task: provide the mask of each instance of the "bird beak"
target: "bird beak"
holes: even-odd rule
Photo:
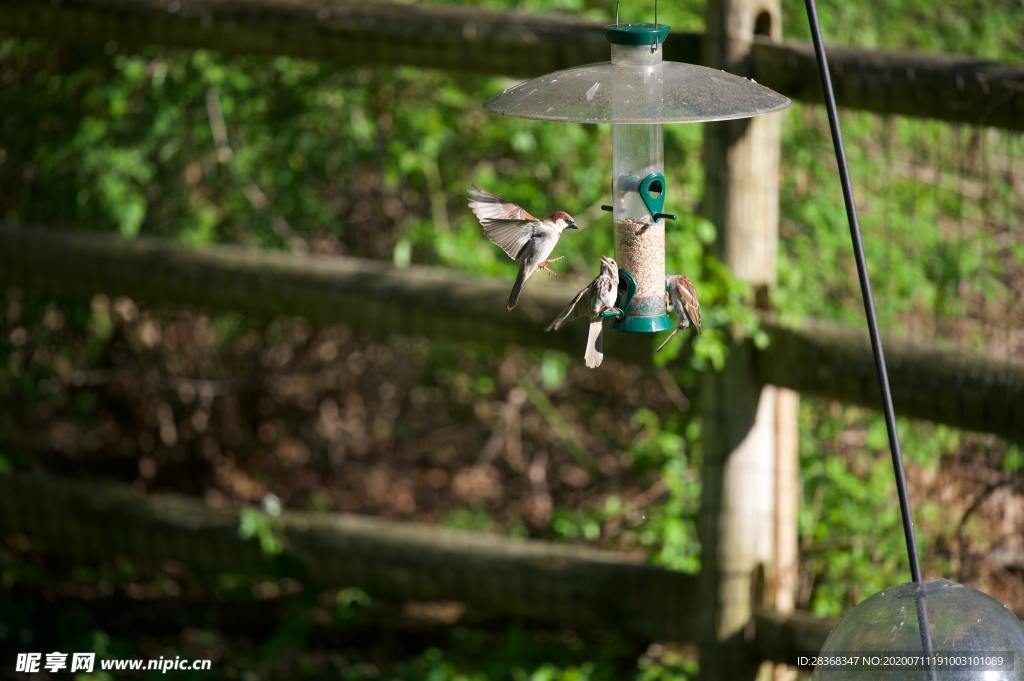
[[[574,221],[567,223],[567,228],[576,230],[580,229],[579,225]]]

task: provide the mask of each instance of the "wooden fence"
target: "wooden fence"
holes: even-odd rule
[[[287,512],[268,520],[282,552],[267,555],[256,540],[240,538],[238,509],[213,510],[201,501],[173,495],[137,496],[127,486],[22,475],[0,475],[0,534],[29,536],[36,550],[65,555],[79,561],[101,561],[122,555],[143,566],[159,567],[172,561],[207,576],[225,573],[256,576],[288,575],[316,587],[356,586],[384,598],[425,601],[456,600],[480,611],[596,632],[611,630],[639,640],[694,641],[698,636],[695,619],[686,615],[696,607],[698,584],[695,576],[664,569],[616,552],[439,528],[431,525],[393,522],[351,515]],[[749,638],[764,659],[785,662],[817,652],[834,622],[824,619],[785,615],[762,609]]]
[[[479,343],[499,349],[513,345],[578,353],[584,339],[582,328],[569,328],[556,334],[542,331],[576,290],[574,283],[540,282],[513,315],[494,302],[507,294],[508,281],[424,266],[397,269],[386,263],[353,258],[309,256],[231,246],[216,246],[193,249],[166,241],[77,234],[0,222],[0,286],[22,288],[61,297],[86,297],[96,293],[127,296],[147,304],[189,306],[213,312],[240,312],[253,317],[298,316],[320,323],[339,323],[372,335],[415,335]],[[993,433],[1024,442],[1024,361],[994,359],[939,345],[925,345],[887,337],[886,346],[899,414],[965,429]],[[750,353],[758,382],[874,408],[880,401],[865,329],[809,320],[792,327],[763,312],[760,321],[771,342],[764,349],[745,344],[739,351]],[[607,354],[618,361],[647,365],[651,357],[651,341],[614,334],[608,340]]]
[[[711,678],[754,678],[760,661],[788,662],[818,649],[830,624],[792,610],[784,583],[795,568],[795,398],[786,389],[868,406],[879,403],[871,356],[864,330],[812,321],[791,327],[762,312],[771,343],[760,349],[745,343],[733,349],[726,371],[706,378],[701,508],[702,574],[694,578],[600,552],[352,518],[287,514],[276,522],[289,566],[315,585],[351,584],[401,598],[452,598],[492,612],[582,627],[611,621],[629,635],[700,642],[702,673]],[[439,336],[500,347],[511,344],[579,352],[580,330],[548,335],[540,330],[568,295],[566,285],[539,286],[512,316],[499,304],[508,283],[423,267],[396,270],[385,264],[341,258],[319,258],[224,247],[193,250],[155,241],[87,237],[10,224],[0,227],[0,284],[63,296],[126,295],[151,304],[183,305],[263,316],[300,315],[316,322],[342,322],[367,333]],[[316,0],[76,0],[0,0],[0,32],[87,45],[117,43],[122,50],[155,45],[238,54],[283,54],[353,66],[412,66],[526,76],[608,58],[599,24],[574,19],[433,6],[356,5]],[[140,561],[185,560],[198,569],[269,569],[273,560],[236,536],[237,515],[180,498],[136,499],[123,489],[20,476],[0,478],[0,531],[26,534],[39,548],[89,558],[116,552]],[[841,106],[1019,130],[1024,129],[1024,67],[960,57],[831,48],[829,54]],[[759,289],[774,286],[778,191],[778,116],[743,125],[713,126],[706,138],[706,211],[720,229],[720,255],[736,275]],[[898,413],[1021,441],[1024,434],[1024,365],[889,339],[886,345]],[[709,0],[706,35],[675,33],[666,44],[666,59],[703,63],[747,75],[800,101],[816,102],[821,95],[810,46],[782,42],[779,0]],[[612,336],[608,354],[624,362],[650,362],[650,343]],[[752,574],[764,567],[774,593],[762,601],[751,590]]]

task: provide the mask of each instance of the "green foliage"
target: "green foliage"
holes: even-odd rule
[[[1015,473],[1024,470],[1024,452],[1019,446],[1011,446],[1003,461],[1003,470],[1008,473]]]
[[[384,669],[375,664],[362,663],[349,669],[344,678],[365,681],[384,679],[396,681],[418,681],[425,679],[440,681],[486,681],[490,679],[509,679],[513,681],[611,681],[622,678],[618,670],[629,652],[618,644],[595,645],[570,637],[560,639],[533,636],[519,626],[512,626],[504,634],[497,636],[464,627],[456,628],[450,646],[444,649],[433,647],[396,668]],[[663,666],[649,660],[645,667],[646,678],[680,681],[688,677],[671,675],[675,665]]]
[[[698,572],[700,547],[697,537],[697,513],[700,502],[700,478],[692,456],[687,456],[689,446],[685,437],[679,434],[679,425],[660,423],[658,416],[649,410],[640,410],[633,414],[633,425],[641,430],[629,449],[628,455],[636,467],[657,472],[659,484],[664,486],[666,492],[658,503],[651,503],[641,510],[641,519],[636,528],[640,544],[648,548],[654,562],[670,568],[690,572]]]
[[[494,526],[494,521],[487,509],[479,508],[473,509],[456,509],[449,512],[441,521],[441,525],[454,529],[483,532],[487,532],[492,530]]]
[[[251,508],[243,508],[240,515],[239,536],[244,539],[256,538],[262,551],[268,555],[277,555],[283,552],[283,545],[279,536],[279,531],[275,526],[274,518],[267,513]]]
[[[590,511],[572,508],[558,508],[554,510],[551,525],[552,530],[556,536],[565,539],[578,539],[593,542],[600,538],[602,522],[612,517],[604,507]]]
[[[660,658],[642,657],[638,664],[638,673],[635,681],[687,681],[698,678],[698,669],[696,661],[691,657],[687,657],[675,652],[669,652]]]
[[[869,5],[853,3],[819,3],[819,14],[825,39],[831,43],[856,45],[860,47],[887,49],[909,49],[930,52],[949,52],[1007,61],[1021,61],[1018,29],[1024,19],[1024,7],[1013,0],[998,0],[985,5],[982,12],[972,0],[954,0],[938,6],[919,0],[887,0]],[[788,39],[809,41],[809,35],[803,2],[799,0],[783,0],[784,33]]]

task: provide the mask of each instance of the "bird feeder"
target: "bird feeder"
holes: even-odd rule
[[[718,70],[691,64],[663,61],[663,45],[671,27],[657,22],[640,24],[621,24],[617,22],[603,29],[611,48],[611,61],[562,70],[518,84],[486,102],[485,107],[493,113],[530,119],[612,125],[612,205],[602,207],[613,213],[616,258],[621,278],[617,307],[625,313],[613,322],[613,328],[626,332],[653,333],[671,329],[674,324],[665,311],[665,222],[677,218],[667,210],[668,186],[664,170],[663,125],[669,123],[706,122],[745,118],[786,108],[789,99],[753,81]]]

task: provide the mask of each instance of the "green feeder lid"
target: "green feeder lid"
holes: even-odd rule
[[[606,26],[604,30],[606,39],[612,44],[627,45],[633,46],[659,44],[663,42],[671,30],[670,26],[662,24],[638,23],[636,24],[614,24]]]

